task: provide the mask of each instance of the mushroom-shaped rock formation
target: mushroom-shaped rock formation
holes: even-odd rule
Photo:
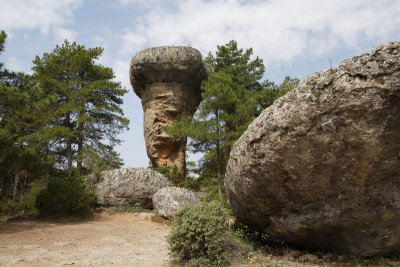
[[[202,61],[202,57],[199,51],[195,48],[182,46],[166,46],[146,49],[138,53],[132,58],[130,68],[130,79],[134,92],[141,98],[144,115],[144,131],[147,153],[154,167],[162,166],[169,167],[176,165],[183,175],[186,171],[185,156],[185,151],[186,139],[173,139],[164,131],[162,127],[168,125],[173,125],[173,121],[178,121],[185,116],[190,115],[194,113],[201,100],[201,82],[207,79],[211,71],[211,67]]]

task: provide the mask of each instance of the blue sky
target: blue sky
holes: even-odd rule
[[[262,58],[266,66],[265,78],[280,83],[286,74],[301,79],[319,70],[335,67],[345,58],[369,51],[379,43],[400,40],[400,0],[271,0],[267,1],[255,0],[185,0],[179,1],[153,0],[0,0],[0,29],[5,29],[9,36],[6,45],[6,51],[0,56],[0,60],[8,69],[31,73],[32,61],[36,55],[40,56],[45,52],[50,52],[65,39],[83,44],[87,47],[101,46],[105,49],[100,63],[114,69],[117,79],[130,91],[124,98],[124,115],[130,119],[130,130],[119,136],[124,142],[118,149],[127,167],[147,166],[149,161],[146,154],[142,127],[143,113],[140,101],[132,91],[129,81],[129,62],[132,56],[141,50],[152,46],[169,45],[190,45],[200,50],[204,57],[210,51],[215,51],[217,46],[224,44],[233,39],[243,48],[253,48],[254,54]]]

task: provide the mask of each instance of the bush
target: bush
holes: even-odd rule
[[[45,186],[43,179],[41,180],[37,180],[33,181],[28,185],[27,189],[19,199],[15,200],[8,198],[4,198],[0,200],[0,216],[7,218],[33,213],[35,210],[35,201],[38,194],[40,190],[42,190]]]
[[[194,265],[211,264],[222,265],[228,263],[227,254],[227,246],[226,242],[229,237],[228,212],[219,202],[213,201],[208,203],[204,202],[192,205],[187,205],[178,210],[175,215],[175,219],[172,225],[171,231],[168,238],[170,254],[175,260],[182,261],[188,261]]]
[[[70,172],[68,176],[61,178],[57,178],[51,181],[44,190],[40,192],[36,199],[36,207],[40,214],[45,216],[50,215],[83,215],[89,213],[91,213],[92,209],[96,202],[96,198],[95,194],[87,189],[83,178],[76,169],[75,169]]]
[[[177,186],[184,181],[184,178],[182,174],[179,170],[175,163],[173,167],[170,167],[160,166],[155,169],[158,172],[162,174],[168,179],[176,186]]]

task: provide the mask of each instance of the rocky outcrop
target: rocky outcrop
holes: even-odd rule
[[[203,80],[207,79],[211,69],[209,65],[203,63],[201,54],[198,50],[190,47],[169,46],[146,49],[138,53],[132,58],[130,68],[130,79],[135,93],[141,98],[144,114],[144,131],[147,153],[154,167],[162,166],[169,167],[176,165],[182,173],[185,173],[185,151],[186,139],[173,139],[163,130],[163,126],[169,125],[173,125],[173,122],[179,120],[185,116],[193,114],[201,100],[201,92],[200,87]]]
[[[124,168],[108,171],[103,171],[98,178],[94,175],[92,175],[87,179],[89,186],[93,188],[98,197],[98,204],[109,206],[126,205],[140,205],[145,208],[153,208],[152,201],[153,194],[157,192],[160,189],[165,187],[172,186],[171,182],[163,175],[153,170],[144,168]]]
[[[295,89],[279,99],[254,120],[234,146],[228,163],[225,184],[229,201],[238,219],[253,228],[294,244],[314,249],[324,249],[364,256],[400,252],[400,42],[394,42],[380,45],[374,48],[372,54],[364,54],[344,60],[337,69],[329,69],[309,76]]]
[[[184,188],[176,187],[166,187],[156,192],[153,196],[153,204],[156,211],[162,216],[168,219],[172,219],[176,211],[180,208],[187,204],[196,203],[200,201],[199,197],[193,192]]]

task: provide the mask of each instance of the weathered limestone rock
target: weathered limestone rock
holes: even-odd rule
[[[153,205],[160,215],[168,219],[172,219],[176,211],[180,208],[187,204],[200,202],[200,200],[196,193],[193,192],[184,188],[176,187],[165,187],[156,192],[153,196]]]
[[[185,151],[186,139],[173,139],[161,128],[166,125],[172,125],[174,121],[179,120],[185,116],[193,114],[201,100],[201,92],[200,90],[201,82],[206,79],[211,71],[211,67],[203,62],[200,52],[196,49],[190,47],[170,46],[145,49],[133,57],[131,61],[130,74],[131,83],[135,92],[141,99],[144,112],[144,131],[147,153],[154,167],[162,166],[171,167],[175,164],[184,174],[185,172]]]
[[[110,205],[114,206],[121,205],[140,205],[145,208],[153,208],[152,201],[153,194],[162,188],[172,186],[172,183],[163,175],[153,170],[144,168],[122,168],[109,171],[103,171],[99,178],[94,175],[87,178],[90,187],[92,187],[97,195],[99,204],[104,205]]]
[[[225,181],[225,185],[230,203],[239,220],[253,228],[294,244],[315,249],[324,249],[367,256],[400,252],[400,42],[378,45],[370,55],[366,53],[343,61],[337,69],[329,69],[309,76],[294,90],[278,100],[261,114],[248,128],[234,146],[229,159]]]

